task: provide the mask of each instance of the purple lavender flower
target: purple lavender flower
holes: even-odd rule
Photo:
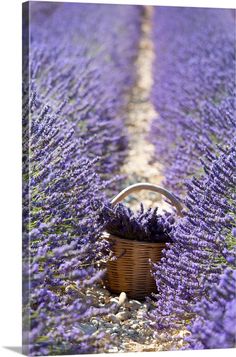
[[[135,74],[133,63],[136,57],[140,32],[140,21],[141,7],[135,6],[104,5],[88,4],[52,4],[30,3],[31,24],[30,29],[30,75],[32,85],[44,102],[50,100],[50,104],[55,111],[67,100],[64,112],[68,119],[73,122],[76,135],[85,140],[88,158],[93,158],[99,156],[100,160],[97,164],[100,174],[109,179],[112,175],[116,174],[126,154],[127,144],[127,138],[124,129],[125,119],[123,109],[127,102],[126,93],[134,82]]]
[[[171,237],[173,241],[165,252],[161,262],[155,265],[154,276],[156,280],[158,293],[156,297],[156,310],[149,315],[158,329],[167,328],[178,328],[185,325],[187,320],[192,319],[196,313],[195,306],[203,297],[207,297],[209,287],[219,283],[219,278],[226,266],[233,268],[235,264],[235,244],[232,233],[236,209],[233,198],[235,189],[234,178],[236,157],[235,140],[231,145],[216,154],[212,154],[212,159],[204,164],[204,168],[207,173],[199,178],[193,178],[187,186],[187,196],[185,200],[186,207],[183,218],[178,222]]]
[[[163,214],[158,214],[157,209],[149,209],[145,211],[142,202],[140,208],[137,212],[133,212],[132,210],[121,203],[118,204],[113,207],[111,204],[107,203],[101,208],[101,212],[99,216],[99,222],[103,225],[105,230],[109,233],[125,239],[150,242],[171,242],[170,236],[174,228],[175,219],[174,214],[167,212]]]
[[[92,352],[101,346],[98,342],[102,334],[85,333],[81,327],[81,322],[88,321],[90,317],[98,314],[107,313],[107,309],[100,309],[93,306],[90,300],[81,298],[81,292],[86,285],[95,283],[100,280],[104,272],[98,269],[98,262],[101,270],[101,256],[104,260],[108,251],[106,242],[98,240],[103,226],[97,224],[97,213],[90,203],[95,197],[104,200],[105,196],[101,189],[105,186],[96,173],[95,162],[86,157],[86,150],[75,136],[71,126],[62,115],[55,114],[49,106],[43,106],[37,96],[33,93],[29,103],[30,125],[28,127],[28,116],[23,117],[23,220],[23,262],[24,268],[23,279],[24,333],[24,343],[28,348],[29,354],[36,355],[58,353],[73,353]]]
[[[236,317],[236,271],[228,268],[226,268],[221,277],[218,285],[214,286],[210,291],[208,299],[204,297],[195,307],[194,310],[196,312],[197,316],[188,327],[188,329],[192,334],[185,339],[186,345],[183,349],[201,349],[224,348],[232,348],[236,346],[236,323],[235,325]]]
[[[152,92],[152,101],[159,115],[154,119],[150,134],[152,141],[155,145],[156,153],[155,157],[164,164],[166,186],[183,196],[184,186],[184,180],[201,173],[202,165],[199,158],[206,155],[210,156],[215,144],[226,145],[234,134],[236,129],[235,112],[235,57],[234,20],[230,10],[223,9],[156,7],[154,11],[153,28],[153,39],[155,47],[156,58],[153,68],[154,85]]]
[[[105,192],[111,186],[117,171],[124,158],[127,142],[123,129],[124,117],[122,109],[126,102],[125,93],[130,87],[134,79],[133,62],[137,52],[140,23],[140,7],[109,6],[77,4],[39,3],[23,4],[24,15],[23,27],[23,74],[24,78],[23,91],[23,314],[24,326],[23,343],[27,352],[32,355],[82,353],[98,352],[105,343],[102,331],[95,331],[84,326],[92,316],[107,313],[107,309],[99,308],[87,297],[83,297],[83,291],[88,286],[92,286],[101,279],[104,273],[103,266],[108,253],[107,243],[98,239],[103,228],[97,221],[98,212],[92,202],[105,200]],[[111,181],[104,182],[104,178]]]
[[[208,306],[210,316],[217,316],[217,302],[213,298],[209,300],[209,287],[216,287],[220,282],[220,277],[226,267],[235,268],[235,245],[234,232],[236,208],[235,203],[235,164],[236,160],[235,143],[235,103],[234,99],[235,51],[233,20],[230,10],[182,8],[155,8],[153,38],[155,43],[156,61],[153,68],[154,80],[152,100],[159,115],[153,122],[151,136],[156,148],[156,157],[162,158],[165,169],[166,183],[173,191],[186,196],[184,202],[186,207],[183,218],[178,222],[171,238],[173,242],[164,253],[161,263],[156,265],[154,275],[157,283],[156,308],[150,315],[154,325],[159,329],[183,328],[189,320],[196,321],[190,330],[193,335],[189,340],[188,348],[232,347],[232,335],[226,333],[227,323],[222,322],[222,331],[216,332],[217,328],[216,318],[211,319],[206,312]],[[218,314],[223,318],[224,314],[233,319],[234,315],[231,303],[224,299]]]

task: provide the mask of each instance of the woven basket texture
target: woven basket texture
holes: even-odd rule
[[[153,292],[156,292],[156,285],[151,273],[151,266],[149,262],[149,258],[153,262],[157,262],[161,259],[163,247],[165,249],[165,243],[151,243],[134,240],[123,239],[113,235],[106,234],[106,239],[112,242],[112,250],[116,258],[114,261],[109,261],[107,264],[107,273],[104,282],[108,290],[116,294],[120,294],[121,292],[125,292],[129,298],[142,300]]]

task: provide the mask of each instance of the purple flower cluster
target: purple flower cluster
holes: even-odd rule
[[[93,352],[98,346],[98,341],[103,335],[94,336],[92,332],[84,332],[80,323],[87,321],[91,316],[108,312],[93,306],[89,298],[83,298],[83,289],[101,279],[104,272],[101,263],[101,257],[105,260],[108,250],[105,241],[97,240],[101,233],[102,227],[97,224],[97,212],[91,204],[94,198],[104,200],[104,184],[96,173],[95,162],[86,157],[86,146],[76,137],[70,123],[66,120],[61,112],[54,113],[51,107],[43,105],[34,92],[28,104],[27,89],[23,106],[23,290],[24,344],[28,351],[32,355]],[[28,121],[30,117],[30,126]]]
[[[127,92],[135,80],[135,70],[133,64],[137,54],[140,31],[141,6],[130,6],[65,3],[50,3],[46,5],[40,3],[30,3],[31,22],[30,27],[30,72],[31,84],[45,103],[50,99],[50,104],[55,111],[64,101],[68,101],[64,111],[68,119],[73,122],[77,137],[85,139],[88,157],[93,158],[99,156],[100,160],[97,164],[100,174],[108,178],[117,173],[126,153],[127,139],[124,127],[125,117],[123,109],[127,102]]]
[[[109,233],[125,239],[149,242],[166,242],[170,241],[170,235],[175,223],[175,219],[173,214],[169,212],[165,212],[164,214],[157,214],[157,208],[155,209],[149,208],[146,212],[142,203],[141,204],[140,208],[137,212],[133,212],[132,210],[121,203],[114,206],[108,203],[102,207],[99,219],[100,223],[104,226],[105,230]]]
[[[191,335],[185,339],[187,346],[184,348],[197,349],[228,348],[232,348],[236,346],[236,288],[236,271],[229,268],[226,268],[220,279],[219,285],[215,286],[210,290],[208,298],[203,298],[196,306],[194,310],[198,316],[188,328],[191,333]]]
[[[161,263],[155,265],[155,277],[159,294],[156,297],[156,310],[149,315],[158,329],[182,328],[191,321],[189,329],[192,335],[186,340],[188,348],[232,347],[233,339],[229,319],[233,319],[235,314],[232,307],[232,294],[226,295],[235,288],[234,273],[229,273],[230,269],[235,269],[236,254],[234,237],[236,208],[235,203],[235,164],[236,160],[235,143],[236,122],[235,117],[235,57],[234,24],[231,10],[186,8],[162,8],[155,8],[153,38],[155,43],[156,61],[154,65],[154,84],[152,94],[152,100],[159,115],[153,122],[151,136],[156,149],[156,157],[162,158],[165,169],[166,183],[173,191],[182,195],[186,192],[184,217],[176,225],[171,237],[173,243],[168,243]],[[225,270],[225,279],[220,276]]]
[[[222,9],[156,7],[154,11],[153,28],[153,38],[156,56],[153,68],[154,83],[152,93],[152,101],[159,115],[154,119],[150,135],[156,150],[156,158],[161,159],[165,170],[166,186],[182,195],[184,188],[184,180],[201,173],[201,163],[199,159],[204,153],[206,145],[211,151],[216,143],[227,144],[232,137],[236,129],[235,114],[235,60],[234,19],[230,10]]]
[[[150,316],[157,328],[179,328],[196,314],[195,306],[203,297],[207,297],[209,286],[213,286],[219,282],[219,276],[227,266],[235,265],[235,240],[232,233],[235,226],[236,207],[235,202],[235,167],[236,157],[235,140],[230,145],[220,150],[217,154],[209,153],[208,161],[204,163],[205,174],[198,178],[193,178],[187,185],[187,195],[185,202],[186,207],[183,218],[178,222],[171,238],[173,242],[167,244],[168,248],[164,252],[164,256],[159,264],[155,265],[154,275],[159,293],[156,297],[156,309]]]
[[[112,184],[113,176],[117,171],[124,157],[127,141],[123,130],[124,118],[122,107],[126,104],[125,95],[132,83],[135,74],[132,65],[137,51],[140,22],[140,8],[133,6],[118,6],[30,2],[23,5],[23,75],[24,79],[23,92],[23,344],[27,353],[33,355],[86,353],[103,351],[106,342],[101,331],[96,331],[87,323],[91,316],[107,313],[107,309],[95,306],[90,298],[84,293],[87,286],[92,286],[102,278],[104,273],[104,262],[109,253],[107,243],[99,238],[103,228],[98,222],[98,212],[93,202],[106,200],[104,192]]]

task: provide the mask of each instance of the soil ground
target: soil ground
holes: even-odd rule
[[[139,50],[135,65],[137,73],[137,80],[130,93],[126,116],[127,119],[126,124],[128,130],[129,140],[129,146],[127,158],[121,169],[121,173],[128,177],[125,184],[127,185],[139,182],[148,182],[158,185],[162,185],[163,176],[161,164],[156,163],[151,163],[150,160],[153,156],[154,152],[154,147],[148,138],[152,121],[158,114],[151,103],[150,96],[152,85],[152,67],[154,56],[153,46],[151,38],[152,20],[152,7],[146,6],[142,24],[142,33],[139,46]],[[96,329],[101,328],[105,331],[108,342],[111,337],[115,345],[106,352],[130,352],[161,351],[173,349],[173,344],[167,339],[165,333],[159,333],[154,329],[150,328],[148,321],[144,315],[155,307],[152,303],[140,302],[135,300],[131,300],[126,297],[124,292],[119,296],[112,294],[103,286],[98,289],[92,289],[89,293],[99,305],[97,306],[108,306],[113,303],[116,306],[114,311],[103,317],[97,317],[93,319],[88,327]],[[126,200],[126,204],[134,209],[138,208],[141,200],[146,208],[159,206],[160,211],[164,209],[171,210],[170,206],[164,201],[159,194],[142,191]],[[185,332],[181,331],[174,332],[175,337],[180,336],[180,345]]]
[[[142,21],[140,42],[138,55],[135,63],[137,80],[130,93],[126,117],[127,117],[126,126],[128,131],[129,141],[129,147],[127,157],[121,169],[121,173],[127,176],[126,185],[141,182],[146,182],[161,185],[163,180],[162,166],[157,162],[150,162],[154,155],[154,146],[151,142],[149,137],[151,124],[153,120],[158,114],[155,110],[150,98],[153,83],[152,68],[154,57],[153,43],[151,38],[152,24],[152,7],[146,6]],[[141,200],[146,208],[159,206],[161,212],[162,209],[170,210],[169,205],[165,202],[161,196],[152,192],[142,191],[129,199],[125,201],[133,208],[138,208]]]

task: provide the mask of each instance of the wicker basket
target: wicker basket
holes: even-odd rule
[[[130,298],[142,300],[153,292],[156,292],[156,287],[155,282],[151,274],[149,259],[154,262],[160,261],[161,257],[162,251],[165,246],[165,243],[151,243],[119,238],[119,237],[105,233],[104,233],[103,237],[111,242],[112,250],[116,258],[115,260],[112,260],[107,263],[107,272],[104,281],[107,288],[113,293],[118,294],[125,291],[127,295]],[[110,202],[115,205],[132,192],[147,189],[165,195],[176,208],[180,217],[182,208],[178,200],[168,191],[158,186],[147,183],[140,183],[138,184],[132,185],[121,192]]]

